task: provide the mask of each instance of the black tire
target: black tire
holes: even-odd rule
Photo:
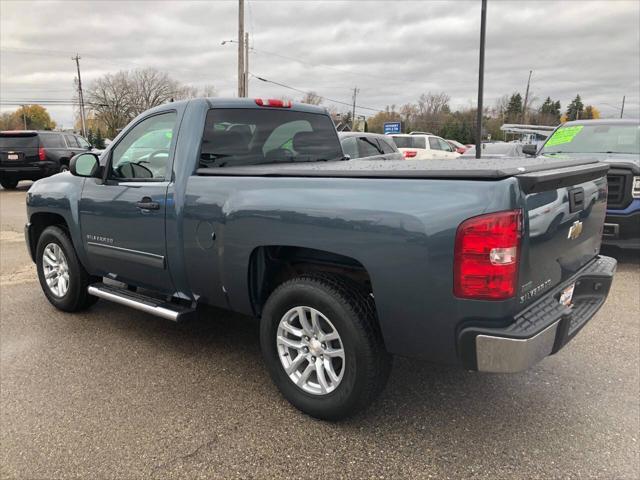
[[[69,161],[65,159],[61,159],[60,162],[59,172],[62,172],[69,171]]]
[[[4,179],[0,179],[0,184],[3,188],[7,190],[11,190],[16,188],[20,180],[16,179],[8,178],[2,178]]]
[[[339,420],[364,409],[379,395],[386,383],[391,369],[392,357],[385,350],[375,315],[375,306],[372,299],[359,289],[340,277],[310,274],[294,278],[280,285],[270,296],[265,304],[260,327],[261,348],[271,377],[285,398],[298,409],[314,417],[325,420]],[[296,385],[286,373],[280,360],[276,340],[278,326],[283,315],[295,306],[306,306],[317,310],[330,319],[341,337],[345,354],[344,374],[342,380],[332,392],[322,395],[309,394]]]
[[[91,283],[99,282],[100,278],[89,275],[79,260],[72,243],[67,233],[63,228],[56,226],[50,226],[43,231],[38,240],[36,252],[36,262],[38,277],[43,291],[50,303],[59,309],[68,312],[74,312],[83,310],[94,304],[99,299],[87,293],[87,288]],[[66,258],[69,276],[69,284],[66,293],[62,296],[56,296],[51,290],[46,281],[43,263],[44,249],[51,243],[58,245]]]

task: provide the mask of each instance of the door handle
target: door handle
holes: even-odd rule
[[[155,202],[149,197],[143,197],[140,201],[136,203],[136,205],[139,209],[146,210],[159,210],[160,206],[159,202]]]

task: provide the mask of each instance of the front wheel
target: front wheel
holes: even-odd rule
[[[36,253],[36,262],[38,277],[43,291],[50,303],[60,310],[71,312],[79,311],[87,308],[97,301],[97,297],[92,296],[87,293],[87,287],[98,280],[98,278],[90,276],[79,261],[72,243],[67,234],[61,227],[51,226],[45,229],[39,238]]]
[[[391,368],[391,357],[385,350],[377,324],[373,301],[356,287],[337,277],[306,275],[285,282],[274,291],[266,302],[261,322],[261,347],[269,371],[274,382],[288,401],[303,412],[320,419],[335,420],[349,416],[367,407],[384,388]]]

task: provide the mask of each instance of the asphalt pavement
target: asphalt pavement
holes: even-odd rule
[[[338,478],[636,479],[640,477],[640,265],[637,255],[609,251],[621,261],[610,297],[600,312],[565,349],[524,373],[511,375],[478,374],[396,357],[390,380],[381,398],[368,411],[341,423],[316,421],[292,408],[273,387],[260,357],[257,322],[222,310],[211,310],[197,322],[176,324],[103,301],[82,314],[65,314],[54,309],[42,294],[23,241],[26,183],[15,192],[0,190],[0,479],[266,478]]]

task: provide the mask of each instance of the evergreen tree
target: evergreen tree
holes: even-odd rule
[[[522,97],[519,93],[515,93],[511,95],[506,111],[506,123],[514,123],[519,121],[523,112],[523,101]]]
[[[103,136],[100,128],[98,128],[94,140],[93,146],[97,149],[101,150],[105,148],[105,145]]]
[[[575,99],[571,102],[567,108],[566,117],[567,121],[570,121],[582,118],[584,118],[584,106],[581,100],[580,95],[577,95]]]
[[[546,124],[555,124],[559,123],[561,115],[561,106],[559,101],[553,102],[550,97],[547,97],[543,104],[541,106],[539,110],[540,118],[541,123]]]
[[[93,146],[95,141],[94,135],[92,129],[88,129],[87,134],[87,136],[86,140],[87,140],[89,144]]]

